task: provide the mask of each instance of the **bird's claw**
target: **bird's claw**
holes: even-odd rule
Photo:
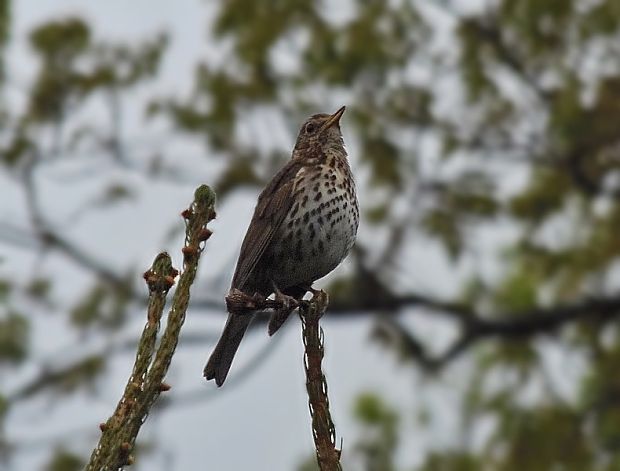
[[[268,333],[270,337],[281,327],[295,309],[299,307],[300,303],[298,300],[291,296],[286,295],[279,290],[274,283],[274,291],[275,295],[274,302],[277,306],[274,310],[273,314],[271,315],[268,327]]]

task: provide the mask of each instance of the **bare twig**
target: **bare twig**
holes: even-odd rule
[[[189,301],[190,287],[195,278],[199,258],[203,248],[203,242],[208,239],[211,233],[206,227],[207,223],[215,217],[214,206],[215,196],[208,186],[201,186],[196,190],[194,202],[183,214],[187,224],[185,245],[183,249],[184,259],[184,270],[180,277],[172,302],[165,331],[162,336],[159,348],[155,351],[156,339],[168,289],[173,285],[176,272],[172,267],[170,257],[165,253],[158,255],[151,269],[145,273],[145,279],[149,287],[148,319],[139,343],[134,367],[123,394],[114,413],[106,422],[101,424],[102,435],[96,448],[94,449],[86,469],[90,471],[104,471],[119,470],[133,462],[132,451],[139,431],[154,403],[161,393],[168,390],[170,386],[163,382],[175,350]]]
[[[326,379],[322,371],[321,365],[324,354],[323,332],[319,325],[319,320],[326,311],[328,303],[328,295],[324,292],[319,290],[314,296],[311,301],[300,305],[300,315],[302,323],[302,333],[305,350],[304,363],[306,374],[306,384],[309,400],[309,406],[312,419],[312,427],[318,462],[321,471],[332,471],[341,470],[340,459],[340,451],[336,447],[335,442],[336,438],[335,427],[329,411],[329,402]]]

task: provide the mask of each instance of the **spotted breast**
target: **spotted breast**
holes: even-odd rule
[[[273,263],[271,278],[281,288],[303,284],[310,284],[333,270],[346,256],[354,243],[359,223],[359,211],[354,182],[344,149],[328,149],[324,162],[316,166],[301,168],[295,181],[293,193],[297,195],[296,199],[274,239],[269,256]]]

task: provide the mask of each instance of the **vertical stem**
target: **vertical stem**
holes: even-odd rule
[[[161,393],[168,390],[169,386],[163,382],[174,354],[189,301],[190,289],[195,277],[200,256],[205,242],[212,232],[205,225],[215,217],[214,208],[215,197],[209,187],[203,185],[196,190],[194,202],[183,214],[186,222],[186,238],[183,250],[184,259],[183,268],[168,316],[166,328],[163,333],[159,347],[155,350],[157,335],[167,293],[173,283],[177,272],[172,267],[170,257],[164,253],[158,255],[151,268],[144,275],[150,291],[146,325],[140,340],[133,369],[121,398],[112,416],[100,426],[102,433],[99,443],[94,449],[86,469],[88,471],[107,471],[120,470],[133,462],[132,452],[140,429],[154,403]]]
[[[335,428],[329,409],[329,402],[327,384],[321,365],[324,355],[323,332],[319,324],[320,319],[327,309],[328,297],[324,291],[317,292],[310,302],[300,306],[300,315],[302,322],[302,336],[305,349],[304,360],[306,375],[306,385],[309,401],[309,407],[311,415],[313,435],[317,456],[317,460],[321,471],[334,471],[341,470],[340,459],[340,450],[336,449],[335,441],[336,437]]]

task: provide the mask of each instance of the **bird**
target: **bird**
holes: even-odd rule
[[[314,114],[302,124],[290,159],[271,180],[260,194],[253,215],[242,244],[229,294],[235,292],[265,299],[273,294],[284,303],[284,314],[273,315],[269,327],[269,335],[275,333],[307,292],[312,291],[312,284],[335,269],[348,254],[355,241],[359,224],[359,207],[354,180],[349,163],[339,122],[347,108],[343,106],[332,114]],[[256,312],[236,312],[229,308],[228,318],[220,338],[204,369],[204,377],[208,380],[214,379],[218,387],[224,383],[240,343]]]

